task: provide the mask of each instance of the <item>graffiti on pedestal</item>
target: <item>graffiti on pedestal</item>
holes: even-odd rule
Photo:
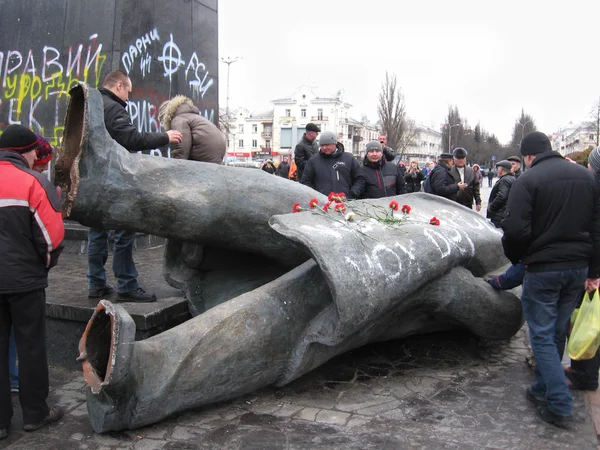
[[[103,77],[111,71],[111,50],[100,33],[94,33],[84,42],[73,42],[64,49],[49,42],[34,48],[0,48],[0,132],[10,124],[22,124],[47,138],[52,145],[58,145],[62,136],[69,89],[78,82],[84,82],[95,88],[101,88]],[[150,132],[162,131],[158,116],[159,105],[164,101],[178,94],[186,95],[194,100],[203,116],[214,122],[216,116],[216,80],[207,68],[207,63],[194,51],[186,53],[178,43],[174,33],[154,27],[123,46],[118,65],[132,79],[133,89],[127,108],[133,124],[139,131]],[[170,156],[169,149],[165,148],[143,151],[153,155]]]

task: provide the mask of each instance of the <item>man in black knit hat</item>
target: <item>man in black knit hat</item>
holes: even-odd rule
[[[501,223],[504,234],[502,241],[505,254],[513,264],[522,262],[526,267],[522,293],[522,302],[529,329],[531,342],[536,364],[533,383],[526,393],[526,398],[537,406],[537,414],[542,420],[568,429],[572,423],[572,399],[561,362],[571,313],[580,300],[583,289],[597,290],[600,279],[600,202],[593,175],[585,168],[567,161],[557,152],[553,152],[548,137],[540,132],[532,132],[521,141],[521,154],[528,169],[513,184],[508,202],[506,218]]]

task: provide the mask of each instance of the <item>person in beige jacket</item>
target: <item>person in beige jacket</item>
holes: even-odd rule
[[[210,121],[201,115],[191,99],[182,95],[178,95],[173,98],[162,103],[159,110],[159,120],[163,128],[168,131],[172,129],[180,132],[183,138],[181,142],[172,146],[171,151],[171,157],[177,159],[185,159],[213,163],[222,164],[226,149],[225,141],[219,129]]]

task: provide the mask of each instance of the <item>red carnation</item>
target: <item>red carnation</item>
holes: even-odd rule
[[[340,203],[339,203],[335,205],[335,210],[339,212],[344,213],[346,212],[346,208],[344,204]]]
[[[313,209],[318,206],[318,200],[314,198],[309,201],[309,206],[312,210]]]
[[[410,206],[405,204],[406,205],[402,205],[401,211],[405,214],[409,214],[411,212],[411,208]]]
[[[397,211],[399,209],[399,205],[397,201],[393,200],[389,203],[389,206],[392,210]]]
[[[293,206],[293,212],[296,213],[301,212],[303,209],[300,204],[301,203],[295,203]]]
[[[327,202],[323,207],[323,211],[326,212],[327,212],[332,203],[331,201]]]
[[[330,192],[328,196],[328,200],[331,201],[333,201],[333,197],[336,196],[337,196],[337,194],[333,192]]]
[[[434,217],[431,218],[429,223],[432,225],[439,226],[440,224],[440,220],[434,216]]]

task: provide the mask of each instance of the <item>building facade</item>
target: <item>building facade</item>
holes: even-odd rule
[[[420,162],[436,161],[438,157],[442,152],[442,133],[430,127],[420,124],[415,127],[415,137],[403,152],[399,151],[398,153],[402,153],[402,159],[406,161],[413,160],[417,160]]]
[[[570,122],[567,126],[559,128],[557,132],[552,134],[552,149],[559,152],[564,156],[596,147],[596,130],[584,123],[576,123]]]

